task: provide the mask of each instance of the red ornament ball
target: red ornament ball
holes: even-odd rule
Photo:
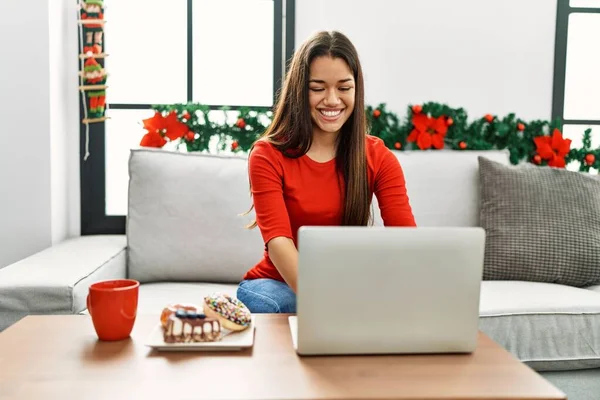
[[[449,126],[453,125],[454,122],[452,118],[450,117],[448,117],[446,121],[447,125]]]
[[[188,131],[186,134],[186,139],[189,141],[193,141],[195,138],[195,133],[192,131]]]
[[[585,156],[585,161],[587,165],[591,165],[594,164],[595,160],[596,160],[595,155],[590,153]]]
[[[418,105],[413,105],[412,108],[413,113],[417,114],[421,113],[422,109],[422,106]]]
[[[244,129],[246,125],[246,123],[244,119],[243,118],[239,118],[236,123],[236,126],[241,129]]]
[[[399,148],[400,150],[402,146],[400,142],[396,142],[394,145],[395,149],[399,150]]]
[[[490,114],[486,114],[484,117],[485,119],[488,123],[492,123],[494,119],[494,116]]]
[[[373,117],[376,118],[377,118],[381,115],[381,111],[379,109],[375,109],[373,112]]]
[[[467,148],[467,143],[463,141],[462,140],[459,144],[459,148],[463,150]]]
[[[188,121],[190,121],[191,117],[192,116],[188,113],[190,112],[185,111],[182,116],[182,118]]]
[[[518,123],[517,126],[517,130],[520,131],[524,131],[525,127],[526,126],[522,123]]]
[[[533,158],[533,162],[538,165],[541,164],[542,160],[540,155],[535,155]]]
[[[231,147],[232,151],[234,151],[239,148],[239,142],[236,140],[232,142]]]

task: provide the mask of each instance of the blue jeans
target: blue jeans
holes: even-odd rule
[[[271,279],[254,279],[252,280],[243,280],[239,285],[237,292],[237,298],[245,304],[252,313],[296,313],[296,295],[286,283]]]

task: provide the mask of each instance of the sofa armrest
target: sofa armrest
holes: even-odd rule
[[[8,266],[0,270],[0,331],[29,314],[76,314],[86,309],[86,298],[90,284],[99,280],[126,278],[126,252],[127,244],[125,235],[97,235],[79,237],[65,241]]]

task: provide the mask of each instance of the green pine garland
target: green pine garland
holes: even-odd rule
[[[423,105],[408,105],[404,119],[388,110],[384,102],[375,107],[368,105],[366,110],[370,134],[381,138],[388,148],[395,150],[420,150],[416,143],[408,141],[414,128],[412,120],[414,115],[419,113],[435,118],[441,117],[447,124],[447,131],[444,137],[444,148],[455,150],[476,150],[507,149],[510,154],[510,161],[514,164],[525,161],[546,166],[546,161],[538,159],[536,146],[533,139],[537,136],[551,134],[554,129],[561,129],[561,121],[547,121],[541,120],[525,121],[512,113],[502,117],[488,114],[469,123],[467,112],[462,108],[452,108],[444,104],[429,102]],[[181,140],[189,152],[208,152],[211,141],[218,140],[218,151],[247,152],[258,137],[267,129],[272,117],[271,109],[267,107],[247,107],[237,110],[239,116],[233,121],[227,117],[230,110],[226,106],[215,112],[223,112],[225,123],[216,123],[209,118],[211,111],[208,106],[195,103],[156,106],[152,109],[166,114],[175,111],[182,122],[186,123],[194,137],[184,136]],[[571,148],[564,160],[568,163],[577,161],[581,164],[578,170],[588,172],[591,168],[600,169],[600,148],[593,149],[591,143],[591,129],[587,129],[583,134],[583,148]]]

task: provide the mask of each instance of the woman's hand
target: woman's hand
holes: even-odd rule
[[[298,272],[298,252],[293,241],[289,238],[280,236],[281,237],[276,237],[269,241],[267,246],[269,255],[269,257],[290,288],[296,293]]]

